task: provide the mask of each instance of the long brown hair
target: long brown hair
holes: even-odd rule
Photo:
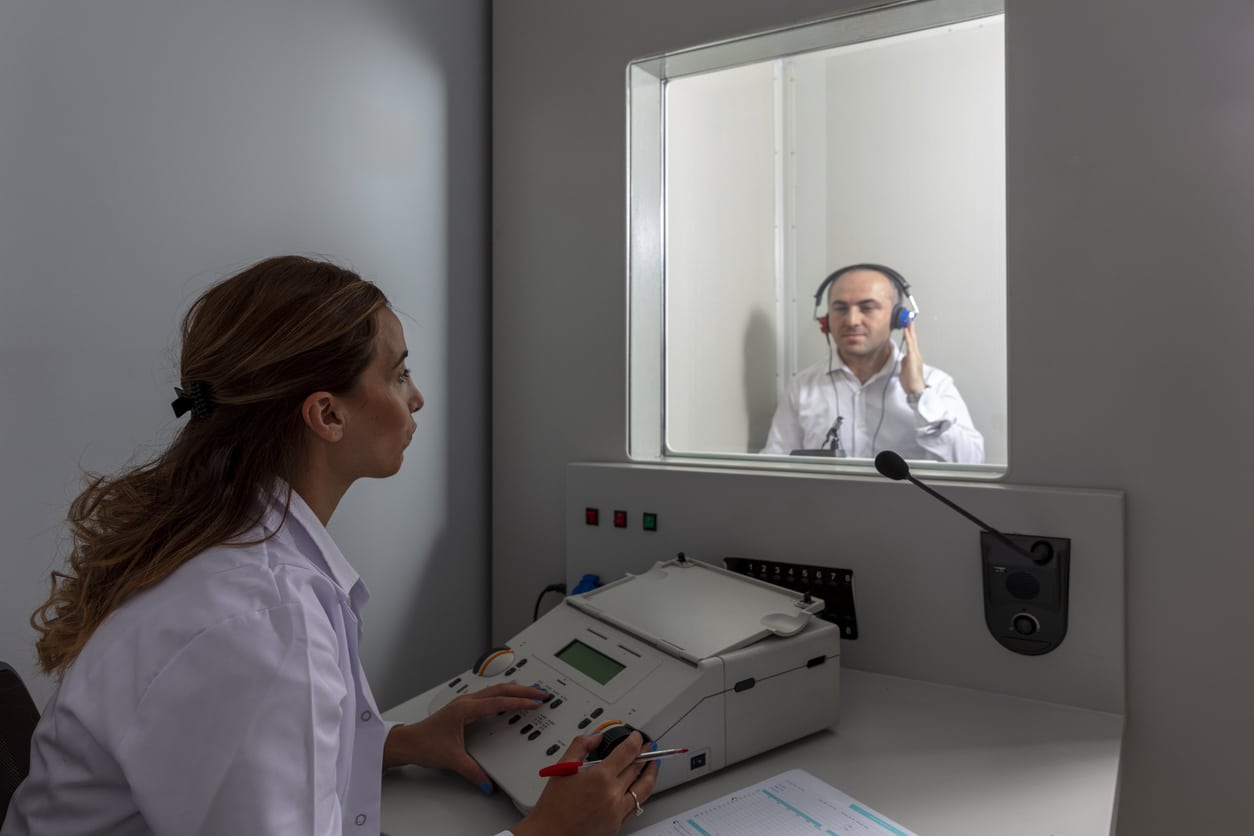
[[[86,488],[69,507],[71,549],[66,570],[51,572],[51,596],[30,618],[40,636],[36,644],[40,668],[60,678],[104,619],[129,597],[158,583],[203,550],[235,539],[257,523],[265,509],[258,498],[280,478],[289,483],[303,457],[303,424],[299,409],[307,395],[315,391],[350,392],[371,360],[379,310],[389,305],[382,291],[354,273],[332,264],[295,255],[267,259],[211,287],[193,303],[182,323],[181,377],[183,389],[208,393],[209,408],[202,404],[162,454],[115,477],[88,473]]]

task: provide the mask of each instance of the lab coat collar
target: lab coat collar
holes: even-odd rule
[[[330,577],[358,605],[364,604],[368,594],[360,576],[344,556],[324,526],[304,499],[284,482],[280,481],[271,498],[271,505],[278,519],[282,519],[284,497],[290,496],[288,523],[296,522],[305,531],[320,553]]]

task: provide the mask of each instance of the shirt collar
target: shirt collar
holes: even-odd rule
[[[890,356],[884,365],[865,382],[869,383],[886,373],[892,374],[897,373],[902,353],[897,343],[892,340],[892,336],[890,331],[889,344],[891,352]],[[856,374],[845,364],[838,351],[833,351],[834,364],[831,368],[832,372],[840,371],[856,380]]]

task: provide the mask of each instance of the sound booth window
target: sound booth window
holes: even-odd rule
[[[1007,470],[1004,17],[1001,0],[922,0],[643,59],[629,65],[630,451],[632,459],[861,472],[886,448],[944,475],[995,478]]]

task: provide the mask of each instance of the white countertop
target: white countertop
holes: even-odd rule
[[[1124,718],[1074,707],[845,669],[841,671],[841,717],[838,725],[655,796],[646,804],[646,813],[623,828],[625,834],[792,768],[802,768],[923,836],[1109,836],[1112,828]],[[382,808],[383,832],[389,836],[444,836],[459,834],[492,836],[521,818],[508,797],[498,792],[489,797],[457,776],[409,766],[384,774]],[[426,716],[412,699],[384,713],[387,720],[412,721]]]

